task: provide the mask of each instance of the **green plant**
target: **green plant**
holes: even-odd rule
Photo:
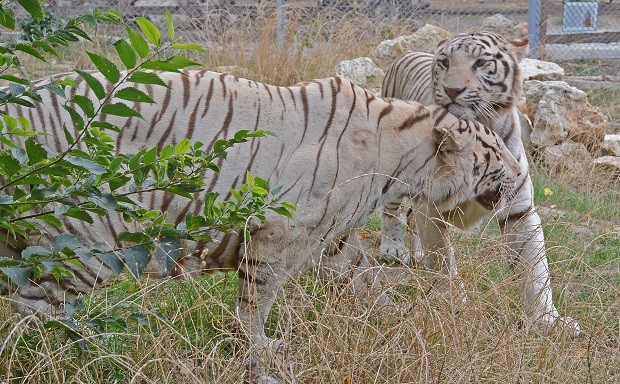
[[[66,26],[66,24],[63,20],[47,10],[43,10],[43,17],[34,17],[30,15],[25,19],[19,21],[19,26],[22,31],[22,38],[31,42],[44,37],[50,35]]]
[[[217,140],[209,150],[205,144],[186,140],[159,148],[146,148],[134,153],[117,154],[111,132],[119,132],[121,128],[97,117],[102,114],[124,118],[142,118],[141,114],[129,105],[154,102],[149,95],[135,88],[119,86],[127,82],[152,86],[166,86],[158,72],[177,72],[196,63],[178,54],[179,51],[203,51],[202,47],[196,44],[176,41],[171,13],[166,14],[167,40],[155,25],[145,18],[136,18],[139,31],[123,23],[121,15],[115,11],[102,12],[95,10],[92,14],[69,20],[65,28],[35,38],[29,43],[15,43],[1,48],[0,79],[8,81],[9,86],[0,90],[0,105],[12,103],[31,108],[39,101],[38,91],[45,89],[67,100],[62,107],[69,113],[73,126],[64,126],[66,149],[55,152],[37,142],[36,136],[47,133],[33,131],[25,116],[0,116],[0,235],[8,253],[0,258],[0,272],[19,287],[48,274],[58,280],[75,275],[71,267],[82,268],[96,254],[118,274],[126,264],[134,277],[141,276],[154,252],[163,271],[169,271],[180,254],[180,240],[211,241],[211,230],[226,232],[244,227],[249,217],[264,219],[266,208],[289,217],[294,207],[286,203],[278,203],[265,180],[246,174],[246,183],[231,191],[232,199],[222,202],[216,193],[207,193],[202,213],[190,215],[179,227],[166,221],[166,213],[155,208],[142,205],[136,197],[143,192],[165,191],[189,198],[205,188],[205,172],[219,172],[218,162],[226,157],[226,149],[270,132],[239,130],[232,138]],[[75,75],[82,77],[94,94],[95,100],[79,94],[69,97],[69,88],[77,86],[75,78],[69,76],[40,84],[14,73],[23,73],[17,51],[45,61],[43,51],[58,56],[52,44],[68,45],[80,39],[92,39],[83,25],[95,26],[103,22],[124,26],[128,37],[114,42],[115,51],[126,70],[122,71],[111,60],[94,52],[87,52],[90,60],[112,86],[107,88],[88,72],[76,70]],[[65,218],[93,223],[93,215],[106,216],[120,211],[125,219],[140,223],[141,231],[119,233],[118,246],[113,252],[103,252],[100,244],[86,244],[63,228]],[[44,233],[48,224],[62,234],[54,236],[48,246],[29,244],[27,239],[38,233]],[[38,1],[20,2],[34,18],[45,17]],[[7,28],[15,28],[12,11],[0,7],[0,24]],[[49,324],[63,327],[71,334],[72,326],[59,322]]]

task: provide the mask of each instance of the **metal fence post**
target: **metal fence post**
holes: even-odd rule
[[[276,0],[277,23],[276,28],[276,36],[278,41],[282,43],[284,35],[287,21],[286,18],[286,9],[285,0]]]
[[[529,40],[530,56],[536,58],[538,57],[539,46],[541,38],[541,34],[542,4],[542,0],[528,0],[528,30]]]

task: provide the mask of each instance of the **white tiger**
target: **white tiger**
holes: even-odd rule
[[[120,153],[132,152],[143,146],[152,147],[177,142],[185,138],[211,145],[217,139],[230,137],[240,129],[267,129],[278,136],[254,139],[231,150],[218,175],[210,176],[209,189],[225,195],[242,181],[246,171],[265,179],[273,186],[282,185],[281,198],[297,206],[293,219],[269,213],[265,223],[250,225],[251,239],[243,239],[242,231],[217,237],[213,244],[188,245],[187,256],[180,260],[180,268],[189,271],[215,269],[237,270],[239,276],[237,307],[241,328],[247,332],[254,356],[249,365],[249,381],[276,380],[277,372],[270,374],[269,369],[286,365],[286,347],[282,341],[269,339],[264,332],[264,324],[277,294],[284,283],[299,272],[317,267],[348,282],[353,289],[364,293],[370,286],[376,300],[383,302],[390,300],[380,290],[369,269],[370,264],[353,229],[361,219],[386,202],[409,196],[447,210],[478,196],[490,205],[496,205],[513,193],[520,166],[499,137],[478,123],[459,120],[440,107],[424,107],[417,103],[375,97],[346,80],[335,78],[316,80],[289,87],[279,87],[209,71],[193,71],[183,74],[160,74],[170,88],[162,89],[141,86],[157,103],[136,105],[146,120],[132,119],[125,123],[107,115],[108,121],[117,123],[124,131],[115,138]],[[47,277],[20,289],[12,298],[19,312],[60,313],[65,302],[93,289],[95,285],[111,276],[112,271],[94,256],[85,271],[76,270],[76,277],[59,282]],[[29,117],[34,129],[47,131],[46,144],[56,150],[65,148],[61,126],[70,120],[54,93],[42,93],[43,103],[33,110],[11,105],[7,113]],[[114,236],[126,225],[120,217],[100,220],[92,224],[70,221],[68,229],[90,241],[114,242]],[[200,208],[200,197],[193,201],[159,192],[142,198],[151,206],[168,210],[172,221],[180,220],[184,214]],[[69,94],[93,95],[81,79],[78,87]],[[102,75],[95,75],[105,84]]]
[[[521,173],[517,183],[518,193],[510,202],[509,209],[496,213],[501,229],[511,250],[511,263],[521,280],[525,291],[525,311],[529,328],[535,326],[537,330],[545,333],[557,326],[575,337],[581,332],[578,323],[569,317],[561,317],[553,303],[549,269],[545,250],[541,221],[534,206],[533,189],[528,163],[521,138],[521,128],[516,105],[522,94],[522,84],[519,63],[526,53],[527,39],[508,41],[494,33],[479,32],[455,35],[451,40],[440,43],[433,55],[421,52],[409,52],[393,62],[387,71],[382,87],[382,96],[418,101],[425,105],[440,104],[456,116],[479,121],[499,135],[520,163]],[[490,208],[473,200],[460,205],[455,210],[447,211],[429,204],[420,206],[415,218],[411,220],[413,253],[416,259],[425,258],[425,267],[433,269],[440,268],[447,273],[457,276],[454,254],[448,234],[448,224],[463,229],[472,228],[491,213]],[[403,239],[399,214],[400,200],[395,200],[385,205],[382,220],[382,240],[380,248],[383,253],[406,264],[411,260]]]

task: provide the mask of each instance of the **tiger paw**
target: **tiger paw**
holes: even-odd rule
[[[578,322],[570,317],[563,317],[551,315],[545,315],[533,323],[529,328],[533,328],[537,333],[545,335],[555,334],[574,339],[581,335],[581,330]]]
[[[247,366],[246,373],[245,383],[252,384],[277,384],[291,381],[286,378],[290,376],[290,365],[288,359],[288,344],[281,340],[270,340],[269,345],[259,352],[258,356],[252,356]]]
[[[408,251],[402,239],[394,239],[383,236],[381,242],[379,249],[380,250],[380,254],[379,258],[384,261],[388,262],[392,262],[396,261],[405,265],[408,265],[411,259]]]

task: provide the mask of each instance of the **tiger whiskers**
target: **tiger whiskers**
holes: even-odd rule
[[[479,100],[475,103],[472,103],[473,108],[477,115],[491,120],[499,117],[499,113],[497,111],[494,107],[500,105],[497,103],[484,100]]]

